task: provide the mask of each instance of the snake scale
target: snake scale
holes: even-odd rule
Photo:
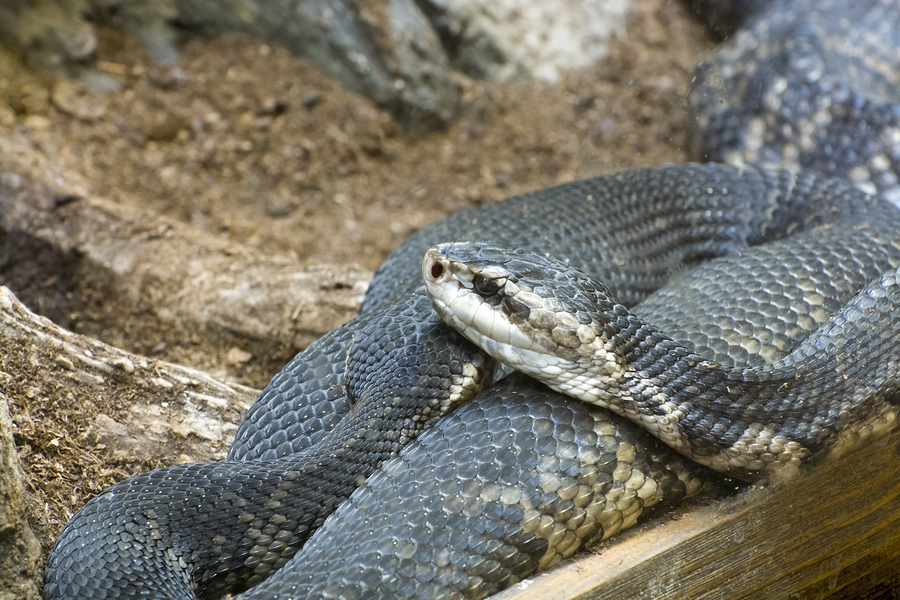
[[[130,478],[94,498],[70,521],[51,553],[45,577],[47,598],[216,598],[230,592],[244,598],[366,597],[482,598],[634,523],[646,508],[701,491],[710,475],[688,461],[672,457],[659,443],[626,422],[613,421],[603,409],[569,401],[519,375],[484,389],[504,368],[440,320],[419,288],[422,256],[437,241],[485,239],[560,259],[606,284],[611,295],[644,319],[667,318],[668,341],[649,337],[655,344],[688,346],[721,365],[763,370],[808,346],[823,323],[859,298],[860,290],[893,290],[882,274],[900,264],[900,211],[844,182],[806,173],[692,164],[630,171],[558,186],[458,213],[417,233],[388,258],[375,277],[360,317],[318,340],[274,377],[246,417],[226,462],[172,467]],[[847,386],[892,392],[881,364],[858,363]],[[680,294],[701,294],[674,311],[664,308]],[[755,265],[733,272],[730,285],[715,286],[737,264]],[[868,333],[885,345],[890,341],[875,322]],[[738,466],[738,475],[754,476],[759,470],[750,462]],[[710,446],[701,436],[691,455],[702,455]],[[687,274],[672,276],[673,269],[706,262]],[[643,355],[662,365],[669,353]],[[665,368],[650,375],[665,384]],[[672,278],[662,296],[650,295]],[[825,344],[823,352],[832,357],[836,347]],[[787,393],[782,401],[806,400]],[[778,418],[763,411],[757,419]]]
[[[670,302],[651,302],[647,312],[640,304],[633,314],[600,283],[558,261],[523,251],[513,252],[483,243],[445,243],[429,250],[422,269],[437,313],[495,358],[561,392],[628,417],[692,460],[746,480],[801,462],[838,443],[851,445],[894,429],[900,407],[900,272],[894,252],[884,247],[898,245],[897,229],[872,223],[865,228],[842,232],[843,226],[772,244],[749,258],[740,254],[719,259],[661,295]],[[741,288],[753,283],[765,285],[768,293],[742,297]],[[665,319],[655,319],[653,308],[677,306]],[[724,319],[726,329],[714,337],[694,332],[717,328]],[[742,354],[755,357],[758,367],[739,359]],[[722,349],[721,354],[700,340]],[[867,285],[845,303],[847,296]]]

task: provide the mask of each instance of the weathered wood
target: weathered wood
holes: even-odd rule
[[[36,499],[28,491],[25,485],[26,478],[19,465],[13,440],[13,427],[6,396],[0,390],[0,550],[0,599],[38,600],[40,596],[40,586],[41,544],[35,530],[46,529],[46,518],[37,510],[29,510],[29,502],[34,503]]]
[[[65,326],[69,313],[77,309],[65,299],[98,296],[119,309],[108,317],[119,320],[118,331],[128,331],[128,318],[155,319],[157,330],[176,329],[185,337],[201,334],[205,342],[228,350],[236,339],[252,355],[277,357],[269,367],[275,371],[295,352],[356,315],[371,274],[358,268],[327,265],[303,266],[295,256],[265,256],[252,247],[212,236],[178,222],[87,194],[73,174],[73,182],[57,188],[9,172],[0,179],[0,239],[5,261],[11,265],[4,276],[23,302],[37,309],[43,298],[32,296],[59,288],[41,312]],[[0,154],[17,150],[16,140],[0,140]],[[130,340],[112,340],[117,345],[126,345]]]
[[[893,598],[900,571],[900,432],[894,432],[889,438],[822,465],[792,481],[776,483],[767,489],[753,488],[723,502],[691,510],[672,520],[658,519],[598,548],[595,553],[572,561],[496,596],[497,600],[732,599]]]
[[[253,403],[258,391],[244,386],[222,383],[201,371],[132,354],[90,338],[70,332],[31,312],[5,287],[0,287],[0,390],[23,405],[63,408],[76,401],[81,407],[93,405],[93,422],[80,424],[82,435],[95,439],[113,454],[169,463],[223,459],[243,413]],[[12,415],[25,420],[27,415]]]
[[[41,585],[40,552],[25,519],[41,523],[44,537],[48,537],[45,517],[38,508],[27,514],[28,488],[40,490],[42,496],[31,503],[47,508],[50,530],[57,530],[87,498],[124,476],[155,465],[223,459],[243,414],[259,391],[236,384],[223,383],[201,371],[136,355],[64,329],[28,310],[7,288],[0,286],[0,411],[5,414],[7,402],[11,405],[12,420],[0,416],[0,600],[9,589],[15,598],[37,598]],[[37,475],[37,485],[20,472],[12,439],[14,433],[26,441],[19,452],[25,452],[31,475]],[[16,551],[8,557],[3,552],[9,547]]]

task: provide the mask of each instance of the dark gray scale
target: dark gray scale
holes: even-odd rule
[[[890,416],[900,402],[900,355],[897,351],[897,340],[900,336],[900,269],[889,269],[883,276],[875,280],[838,311],[828,323],[809,336],[790,354],[743,377],[723,377],[724,371],[703,373],[695,385],[704,392],[691,400],[695,408],[685,418],[685,429],[699,452],[730,445],[740,438],[743,428],[752,422],[773,423],[776,432],[800,441],[809,449],[811,456],[836,442],[839,434],[847,444],[866,437],[868,424],[891,427]],[[678,392],[671,390],[675,403],[680,400]]]
[[[566,184],[459,212],[420,230],[389,256],[377,272],[364,301],[363,314],[354,321],[363,328],[370,310],[405,297],[421,286],[420,263],[426,249],[442,240],[491,239],[559,258],[605,282],[622,303],[631,306],[665,283],[673,266],[683,266],[812,227],[833,223],[837,218],[848,224],[867,219],[892,219],[893,208],[876,197],[866,195],[842,181],[825,179],[808,174],[709,164],[640,169]],[[294,359],[267,385],[239,428],[228,456],[229,460],[272,459],[309,448],[326,431],[330,430],[350,407],[342,388],[347,346],[356,335],[354,327],[344,327],[327,334]]]
[[[320,356],[328,353],[332,340],[344,338],[348,328],[365,337],[365,345],[354,343],[334,354],[356,357],[328,371],[325,385],[340,385],[345,395],[346,414],[328,431],[313,432],[315,445],[277,460],[230,461],[177,466],[146,473],[122,482],[99,495],[74,516],[56,542],[47,567],[45,595],[49,598],[123,598],[140,596],[149,590],[163,598],[215,598],[247,589],[283,566],[341,501],[345,500],[381,463],[397,454],[402,446],[455,407],[479,391],[490,371],[490,361],[435,316],[421,319],[429,304],[425,296],[417,295],[366,317],[362,331],[351,323],[321,342],[312,352],[311,371],[320,371]],[[453,383],[466,390],[457,397],[447,394]],[[366,380],[377,379],[379,394],[372,394]],[[477,365],[476,380],[468,382],[472,365]],[[372,345],[384,350],[373,361]],[[295,368],[292,375],[303,380],[302,368]]]
[[[326,432],[332,430],[351,406],[344,390],[347,350],[354,335],[355,326],[337,328],[312,343],[304,352],[294,357],[269,383],[248,411],[240,427],[239,433],[229,449],[228,460],[269,460],[299,452],[316,444]],[[362,325],[372,319],[367,314],[351,321],[356,325]]]
[[[428,248],[439,242],[487,240],[504,247],[518,248],[558,258],[604,282],[623,303],[632,306],[666,283],[672,265],[690,265],[834,220],[837,213],[849,220],[883,210],[881,201],[859,192],[846,183],[788,171],[765,171],[749,166],[743,168],[714,164],[688,164],[635,170],[573,182],[460,211],[417,232],[389,256],[376,273],[363,305],[362,312],[406,296],[421,285],[420,262]]]
[[[732,476],[753,480],[786,466],[814,460],[835,444],[849,444],[893,430],[900,405],[900,354],[897,347],[900,331],[900,264],[898,215],[895,209],[893,222],[828,228],[744,252],[743,260],[717,259],[685,276],[701,290],[699,306],[688,301],[676,311],[687,323],[670,323],[684,339],[708,343],[705,356],[617,302],[604,285],[557,261],[517,250],[505,256],[489,243],[442,244],[434,250],[448,266],[465,274],[493,272],[514,284],[508,292],[498,285],[489,302],[496,319],[513,321],[515,294],[524,289],[553,302],[553,311],[574,315],[579,322],[592,314],[597,340],[582,357],[554,344],[544,344],[547,355],[573,361],[571,372],[582,375],[578,380],[567,377],[565,369],[543,371],[544,361],[533,361],[527,353],[512,365],[575,397],[599,403],[642,424],[680,453]],[[748,334],[738,345],[764,340],[759,357],[743,359],[760,366],[728,365],[712,360],[718,346],[705,332],[705,324],[725,319],[743,321]],[[775,349],[761,324],[768,319],[781,320],[799,342],[786,339],[783,349]],[[523,321],[526,341],[548,339],[556,320],[544,318]],[[477,324],[489,322],[463,318],[476,343],[495,330]],[[797,305],[778,315],[768,297],[785,296]],[[730,282],[751,286],[753,303],[742,309],[739,290]],[[795,324],[807,318],[822,322],[805,335],[792,331]],[[434,307],[452,313],[452,300]],[[834,313],[817,315],[822,306],[835,306]],[[674,292],[668,299],[674,307],[682,301]],[[710,289],[702,290],[710,277],[716,279]],[[846,274],[846,283],[832,279]],[[857,282],[866,286],[855,294]],[[787,266],[766,269],[767,264]]]
[[[762,366],[784,357],[870,283],[879,279],[884,272],[900,264],[900,230],[896,221],[875,221],[862,228],[835,227],[813,231],[711,261],[697,271],[674,277],[668,285],[633,308],[633,313],[705,359],[729,366]]]
[[[612,419],[606,411],[580,403],[575,403],[520,375],[512,376],[440,422],[376,474],[340,508],[286,568],[241,598],[284,598],[479,599],[508,587],[599,539],[613,535],[652,505],[676,501],[701,489],[712,489],[707,472],[685,460],[670,457],[667,449],[631,423]]]
[[[323,336],[289,362],[269,383],[249,410],[236,435],[228,454],[228,460],[271,460],[304,451],[317,445],[324,436],[333,429],[360,398],[351,399],[347,394],[348,386],[357,388],[360,395],[365,395],[368,387],[381,389],[392,370],[395,378],[413,377],[410,373],[400,371],[397,362],[403,357],[406,370],[430,363],[429,352],[442,353],[448,343],[437,335],[437,346],[418,345],[407,354],[402,352],[417,335],[424,337],[421,331],[436,328],[443,331],[445,327],[437,316],[429,313],[427,300],[421,297],[414,300],[407,299],[388,310],[371,311],[354,319],[347,324]],[[379,371],[374,364],[388,360],[387,374]],[[408,394],[409,388],[400,388],[397,393]],[[441,356],[435,356],[435,364],[441,364]],[[438,371],[435,376],[443,378],[445,374]],[[433,380],[435,387],[444,385]]]

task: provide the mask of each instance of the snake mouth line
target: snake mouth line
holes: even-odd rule
[[[506,281],[502,270],[492,269],[479,272],[468,264],[448,256],[456,245],[451,243],[438,245],[428,250],[423,261],[422,271],[426,289],[436,312],[455,329],[468,339],[505,364],[527,372],[527,364],[544,362],[536,359],[534,339],[509,321],[499,318],[490,303],[491,298],[485,298],[480,288],[484,283],[478,281],[488,274],[493,282],[498,275],[501,281]],[[528,360],[523,359],[524,354],[530,355]]]

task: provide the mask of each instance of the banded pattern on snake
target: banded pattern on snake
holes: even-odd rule
[[[226,463],[172,467],[127,480],[95,498],[74,517],[56,543],[46,573],[48,598],[103,598],[107,597],[210,598],[243,591],[263,580],[243,597],[483,597],[633,522],[645,507],[701,489],[698,472],[681,460],[663,466],[659,447],[625,425],[611,424],[603,410],[564,404],[558,397],[518,378],[482,396],[475,396],[494,373],[495,363],[437,319],[423,294],[412,294],[422,255],[436,241],[482,238],[562,258],[607,283],[613,295],[630,307],[667,281],[674,266],[691,265],[797,232],[875,232],[875,236],[851,246],[863,267],[833,271],[853,276],[813,290],[825,305],[843,305],[866,283],[900,261],[897,209],[844,183],[811,175],[714,165],[683,165],[632,171],[552,188],[458,214],[421,231],[387,260],[373,284],[362,315],[299,354],[266,388],[242,427]],[[801,307],[786,316],[780,351],[787,354],[805,335]],[[769,348],[770,330],[755,328],[733,346]],[[853,381],[862,386],[881,386],[880,365],[860,367]],[[788,263],[802,269],[845,264],[846,255],[837,249],[818,263]],[[767,258],[762,276],[787,275],[818,285],[807,271],[778,273]],[[695,343],[725,355],[704,324]],[[472,402],[444,420],[437,419],[474,395]],[[767,293],[782,299],[789,279],[774,277],[785,286]],[[357,485],[384,463],[378,474],[354,494]],[[415,442],[403,447],[436,420],[437,426]],[[344,540],[343,560],[335,557],[338,540]],[[765,361],[774,356],[769,350],[756,353]],[[511,228],[524,219],[534,227]],[[352,493],[332,519],[325,520]],[[320,524],[324,527],[302,546]]]

